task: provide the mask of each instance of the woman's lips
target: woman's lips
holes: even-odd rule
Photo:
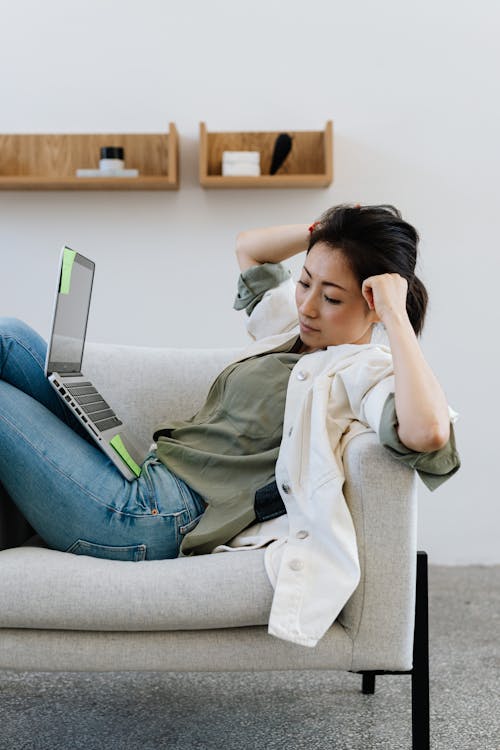
[[[303,332],[308,333],[312,333],[319,332],[319,329],[316,329],[309,326],[302,321],[300,321],[300,327]]]

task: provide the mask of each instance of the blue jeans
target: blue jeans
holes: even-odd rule
[[[202,498],[150,453],[144,462],[141,477],[131,482],[125,479],[111,461],[95,444],[51,387],[44,374],[46,344],[38,334],[25,324],[15,319],[0,318],[0,481],[16,506],[49,547],[63,551],[117,560],[139,561],[177,557],[183,536],[197,524],[205,508]]]

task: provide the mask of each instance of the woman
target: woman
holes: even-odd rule
[[[242,271],[236,308],[248,310],[250,335],[263,337],[240,362],[232,364],[216,379],[201,410],[191,420],[160,425],[154,435],[158,447],[146,458],[140,478],[129,483],[93,443],[65,407],[44,378],[45,342],[23,323],[7,319],[0,321],[0,481],[18,508],[51,548],[121,560],[163,559],[185,554],[209,552],[232,538],[255,521],[274,518],[287,511],[282,499],[291,491],[283,481],[279,488],[274,480],[288,402],[287,389],[292,371],[307,377],[306,362],[312,367],[338,356],[346,343],[361,362],[378,352],[377,373],[367,386],[379,385],[384,396],[383,409],[349,414],[346,426],[362,416],[398,457],[440,483],[459,467],[450,435],[449,411],[443,391],[421,353],[416,336],[423,326],[427,293],[414,274],[419,235],[391,206],[340,206],[329,210],[314,226],[297,225],[244,232],[238,237],[237,254]],[[295,309],[290,312],[289,293],[293,284],[279,262],[307,249],[308,253],[297,288]],[[288,436],[295,427],[285,421]]]

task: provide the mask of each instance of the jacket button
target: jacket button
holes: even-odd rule
[[[308,537],[309,536],[309,532],[305,530],[300,530],[296,533],[296,537],[299,539],[304,539]]]
[[[287,494],[289,494],[291,492],[291,488],[287,483],[283,483],[282,486],[282,490]]]
[[[308,373],[304,371],[300,370],[297,374],[296,376],[298,381],[304,381],[308,377]]]
[[[303,570],[304,564],[301,560],[297,559],[294,559],[290,561],[289,566],[292,570],[297,571]]]

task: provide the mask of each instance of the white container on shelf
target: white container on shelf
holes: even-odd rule
[[[125,160],[124,147],[117,147],[109,146],[100,148],[100,156],[99,169],[76,169],[76,176],[82,178],[95,178],[93,177],[106,178],[116,177],[123,178],[134,178],[139,176],[138,169],[124,169]]]
[[[224,151],[222,155],[222,176],[260,176],[261,172],[260,165],[260,152],[256,151]]]
[[[134,178],[139,176],[139,171],[136,169],[121,169],[123,168],[115,169],[108,168],[106,169],[76,169],[76,176],[82,178],[96,177],[103,178],[117,177],[122,178]]]

